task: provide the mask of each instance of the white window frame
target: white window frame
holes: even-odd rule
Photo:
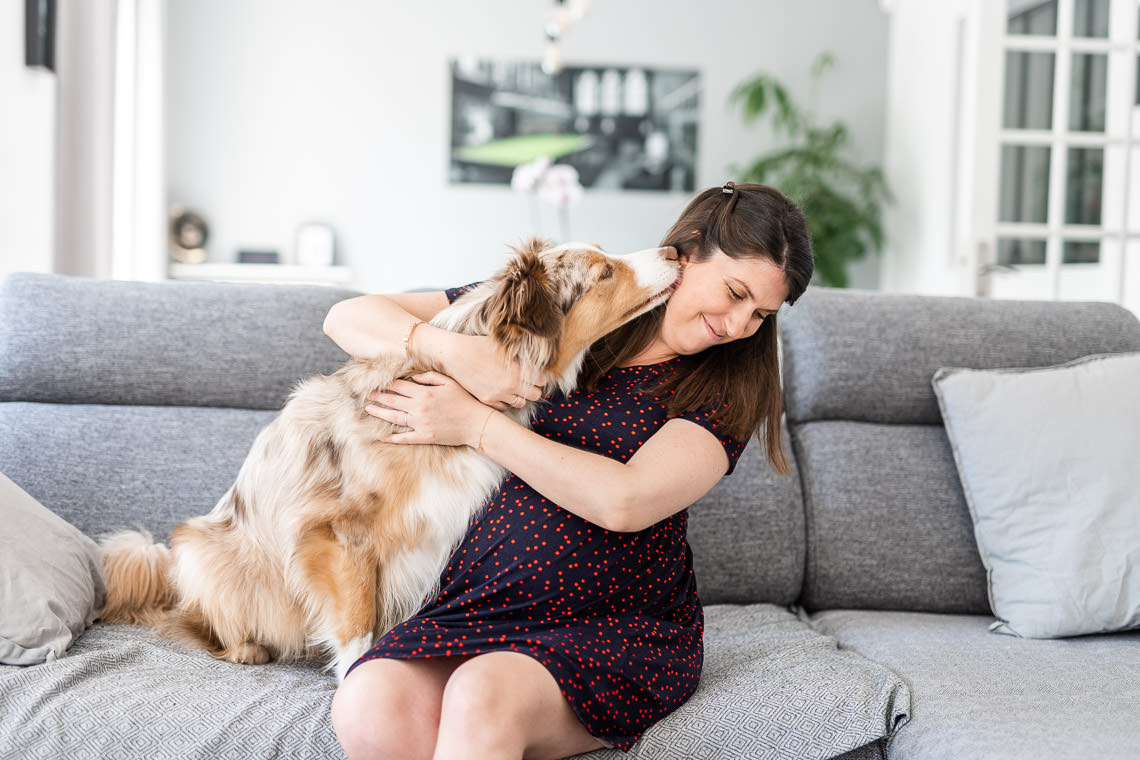
[[[999,74],[979,81],[978,165],[992,168],[978,173],[974,206],[975,232],[979,234],[978,263],[984,274],[979,279],[979,292],[1000,297],[1040,297],[1052,299],[1097,297],[1139,307],[1140,285],[1129,281],[1140,278],[1140,210],[1129,211],[1140,199],[1132,197],[1132,185],[1140,185],[1133,176],[1140,168],[1133,155],[1140,156],[1140,121],[1135,93],[1140,44],[1137,0],[1109,0],[1109,38],[1078,38],[1073,36],[1074,0],[1058,0],[1056,36],[1008,35],[1006,2],[977,6],[980,30],[991,29],[992,42],[982,30],[978,54],[985,62],[981,67]],[[1051,152],[1048,209],[1046,223],[1014,223],[997,221],[1002,145],[1048,146]],[[1054,55],[1053,110],[1050,130],[1005,129],[1002,125],[1005,53],[1010,52],[1047,52]],[[1107,55],[1106,124],[1104,134],[1069,131],[1070,84],[1072,55],[1086,53]],[[1100,225],[1076,225],[1064,223],[1069,148],[1091,147],[1105,150]],[[998,237],[1045,239],[1046,259],[1045,265],[1017,265],[1015,273],[993,267]],[[1065,241],[1100,241],[1099,263],[1062,263]],[[1092,284],[1072,290],[1079,277]]]

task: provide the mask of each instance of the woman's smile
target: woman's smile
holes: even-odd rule
[[[725,336],[717,332],[717,331],[710,323],[707,316],[702,315],[702,319],[713,341],[718,342],[724,338]]]
[[[699,261],[689,258],[673,295],[667,305],[659,339],[672,355],[692,355],[714,345],[749,336],[756,332],[765,317],[777,311],[789,293],[784,272],[769,260],[756,257],[733,259],[718,249],[707,259]]]

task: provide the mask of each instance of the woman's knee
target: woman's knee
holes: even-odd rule
[[[462,745],[468,753],[485,754],[522,754],[523,747],[519,730],[519,703],[513,692],[521,685],[516,682],[512,685],[508,674],[496,666],[499,659],[498,655],[480,655],[467,660],[454,671],[444,690],[439,728],[439,753],[443,758],[458,756],[453,750]]]
[[[577,721],[554,679],[537,660],[520,653],[500,652],[472,657],[458,667],[447,682],[441,707],[439,743],[444,749],[460,741],[468,746],[478,746],[490,753],[514,753],[520,756],[525,752],[538,756],[562,757],[601,747]],[[455,753],[444,751],[441,756],[448,757]]]
[[[422,668],[410,663],[392,660],[376,660],[360,664],[341,684],[333,698],[331,714],[335,733],[350,760],[430,758],[435,744],[443,686],[446,679],[429,668]]]

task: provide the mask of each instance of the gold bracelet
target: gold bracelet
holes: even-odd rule
[[[484,420],[478,440],[477,447],[477,451],[483,452],[483,439],[489,421],[496,411],[492,408]]]
[[[402,341],[404,354],[405,358],[410,358],[409,349],[410,351],[410,342],[415,331],[419,326],[425,323],[424,320],[417,319],[408,330]]]

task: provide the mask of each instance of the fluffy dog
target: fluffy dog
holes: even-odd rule
[[[310,378],[296,389],[278,417],[257,436],[234,484],[209,514],[187,520],[172,531],[169,549],[140,532],[122,532],[103,541],[103,561],[109,596],[100,616],[106,621],[153,625],[162,635],[200,646],[218,658],[241,663],[263,663],[273,659],[329,659],[339,679],[376,638],[415,613],[434,589],[446,560],[464,534],[472,517],[505,475],[501,467],[470,447],[388,445],[377,438],[399,428],[365,414],[366,394],[431,367],[412,357],[394,356],[350,361],[332,375]],[[503,356],[520,362],[524,377],[547,376],[547,389],[573,390],[586,349],[604,334],[666,300],[679,271],[671,249],[654,249],[623,257],[610,257],[594,246],[573,243],[552,248],[528,240],[500,271],[441,311],[431,322],[450,331],[492,336]],[[509,411],[520,424],[528,421],[534,405]]]

